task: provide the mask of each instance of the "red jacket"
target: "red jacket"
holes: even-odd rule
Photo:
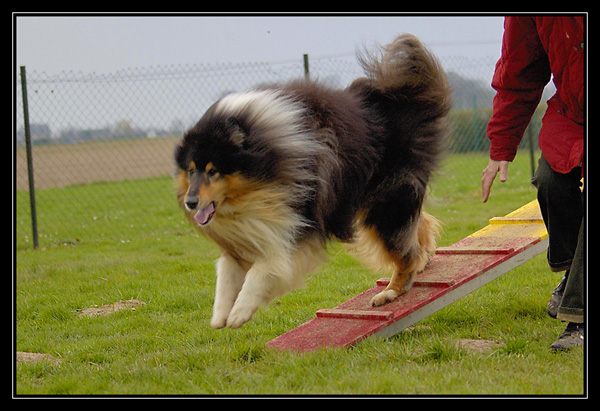
[[[492,86],[497,92],[493,102],[493,114],[488,124],[487,133],[491,141],[490,159],[513,161],[524,132],[540,100],[544,88],[552,75],[557,92],[548,102],[548,107],[543,118],[538,141],[543,155],[555,171],[565,173],[582,164],[584,145],[584,16],[551,17],[519,16],[505,18],[502,54],[496,65]]]

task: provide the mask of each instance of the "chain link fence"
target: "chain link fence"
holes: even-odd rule
[[[268,83],[289,81],[305,75],[306,63],[300,58],[295,62],[160,66],[127,69],[107,74],[64,72],[54,75],[28,70],[26,74],[26,97],[31,138],[37,224],[40,246],[74,243],[99,239],[125,241],[134,236],[181,230],[184,223],[178,212],[170,176],[174,170],[172,155],[174,146],[185,130],[196,122],[207,108],[223,95]],[[441,59],[454,91],[454,108],[451,113],[452,134],[450,152],[456,154],[478,153],[484,155],[490,148],[485,133],[494,92],[489,86],[496,59],[490,58],[477,60],[457,57]],[[34,247],[26,149],[22,82],[20,76],[16,89],[16,127],[14,139],[17,249]],[[353,56],[310,59],[310,77],[332,87],[344,87],[363,73]],[[455,173],[478,188],[482,163],[475,163],[447,172]],[[530,127],[532,136],[537,136],[541,115],[536,114]]]

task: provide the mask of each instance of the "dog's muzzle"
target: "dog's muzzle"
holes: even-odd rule
[[[199,203],[199,201],[197,197],[195,197],[189,196],[185,198],[185,205],[187,209],[191,211],[192,210],[196,209]]]

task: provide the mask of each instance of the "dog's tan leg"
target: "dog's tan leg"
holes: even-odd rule
[[[432,216],[426,213],[422,213],[419,222],[418,229],[414,235],[413,250],[403,257],[394,259],[396,266],[388,285],[384,290],[373,297],[371,301],[371,306],[380,306],[392,301],[402,294],[410,290],[413,282],[413,276],[419,272],[423,271],[429,260],[429,256],[435,251],[436,245],[436,240],[439,233],[439,222]]]
[[[371,306],[380,306],[388,303],[392,301],[402,294],[408,291],[412,286],[413,278],[412,263],[407,268],[408,269],[394,271],[388,285],[384,290],[373,297],[371,301]]]

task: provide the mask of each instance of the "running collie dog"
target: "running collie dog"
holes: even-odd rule
[[[381,50],[376,56],[359,57],[367,76],[356,80],[345,90],[334,90],[309,81],[298,81],[283,85],[267,86],[228,95],[211,106],[197,124],[187,131],[175,150],[177,198],[187,217],[200,231],[219,245],[222,253],[216,265],[217,281],[211,326],[237,328],[247,322],[259,307],[304,284],[305,276],[325,261],[323,250],[327,240],[336,239],[349,244],[349,249],[374,269],[386,269],[392,271],[390,285],[371,300],[373,307],[386,304],[410,289],[413,275],[423,270],[436,246],[437,220],[421,210],[427,185],[440,156],[446,134],[446,116],[450,107],[450,93],[445,74],[436,60],[415,36],[404,34]]]

